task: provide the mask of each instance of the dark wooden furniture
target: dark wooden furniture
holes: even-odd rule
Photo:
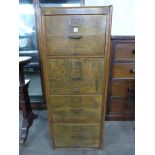
[[[44,81],[45,92],[45,96],[47,103],[48,110],[49,126],[54,147],[59,148],[78,148],[85,147],[97,148],[102,147],[103,141],[103,130],[107,96],[109,73],[110,49],[110,39],[111,25],[112,7],[76,7],[54,8],[42,7],[37,10],[37,17],[39,40],[39,48]]]
[[[32,61],[23,67],[26,68],[28,72],[29,69],[33,69],[35,71],[39,71],[40,68],[39,63],[38,51],[36,50],[33,50],[29,51],[19,51],[19,56],[29,56],[33,59],[30,60]]]
[[[29,96],[28,92],[28,88],[30,81],[31,80],[25,80],[24,75],[23,67],[29,63],[31,59],[31,57],[19,57],[19,96],[20,106],[22,111],[23,117],[21,132],[20,139],[20,144],[24,144],[26,141],[28,133],[29,128],[32,124],[34,119],[38,118],[37,117],[37,115],[32,112],[32,110]]]
[[[111,71],[109,85],[109,94],[107,107],[106,118],[108,120],[134,120],[135,108],[135,38],[132,36],[113,36],[112,39],[112,43],[111,50],[112,52],[110,69]]]

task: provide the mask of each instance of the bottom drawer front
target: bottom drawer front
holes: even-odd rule
[[[117,99],[117,97],[115,98],[111,98],[110,103],[109,114],[130,114],[134,113],[135,106],[135,102],[134,97],[127,98],[123,98],[119,97]]]
[[[54,125],[54,134],[55,146],[58,147],[99,147],[100,128],[100,127],[99,123],[94,125]]]

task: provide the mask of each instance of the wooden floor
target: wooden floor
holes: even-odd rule
[[[28,137],[27,142],[25,146],[20,145],[19,151],[19,155],[134,155],[135,153],[135,139],[134,122],[128,121],[107,121],[105,124],[105,133],[104,148],[99,150],[89,150],[81,149],[83,150],[69,149],[54,149],[51,147],[51,143],[48,129],[47,112],[48,111],[33,111],[38,114],[38,119],[34,121],[33,126],[30,128]],[[19,124],[21,127],[22,116],[20,111],[20,120]]]

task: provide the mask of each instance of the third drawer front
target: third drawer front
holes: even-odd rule
[[[112,85],[111,96],[118,96],[123,97],[134,96],[135,94],[135,80],[122,80],[124,81],[120,80],[122,81],[118,80],[112,80]]]
[[[133,63],[114,63],[113,66],[113,78],[135,78],[135,64]]]
[[[100,131],[100,124],[95,124],[91,125],[83,124],[76,125],[70,124],[65,125],[63,124],[57,125],[59,124],[54,124],[56,125],[53,125],[54,134],[55,144],[56,147],[99,147]]]
[[[51,104],[52,110],[53,122],[56,123],[99,123],[101,118],[101,112],[102,96],[51,96]]]

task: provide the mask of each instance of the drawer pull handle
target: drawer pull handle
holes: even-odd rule
[[[132,54],[135,54],[135,50],[136,49],[132,50]]]
[[[129,87],[128,90],[130,92],[134,92],[135,90],[135,88],[133,87]]]
[[[75,127],[77,128],[72,128],[72,132],[73,131],[77,132],[82,130],[82,128],[80,127]]]
[[[68,38],[73,39],[80,39],[84,36],[80,35],[69,35]]]
[[[78,51],[76,51],[74,55],[80,55],[80,52]]]
[[[70,109],[71,112],[76,114],[80,114],[78,113],[82,112],[82,109]]]
[[[86,140],[88,138],[86,136],[82,135],[72,135],[71,138],[79,139]]]
[[[80,91],[79,89],[76,89],[72,92],[77,93],[81,92]]]
[[[133,109],[135,104],[134,101],[129,101],[125,103],[125,108],[129,110],[132,110]]]
[[[135,73],[135,69],[133,67],[131,70],[130,68],[130,73]]]

